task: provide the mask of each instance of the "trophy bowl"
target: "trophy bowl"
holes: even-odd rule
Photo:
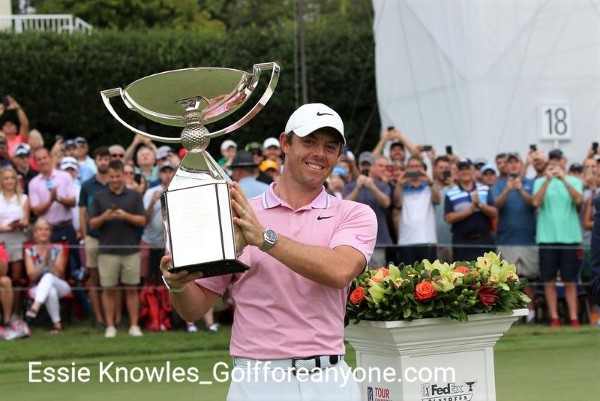
[[[247,123],[261,110],[271,97],[278,81],[280,69],[276,63],[255,64],[252,74],[235,69],[212,67],[189,68],[162,72],[141,78],[123,88],[105,89],[101,94],[104,104],[115,119],[130,130],[152,140],[169,143],[181,143],[188,151],[178,167],[172,180],[160,195],[166,251],[172,255],[170,271],[202,272],[205,277],[246,271],[248,267],[236,259],[238,255],[234,238],[234,228],[229,189],[231,179],[206,150],[210,139],[229,133]],[[181,137],[177,138],[154,135],[135,128],[123,120],[112,107],[111,98],[119,96],[128,108],[155,122],[168,126],[183,127]],[[210,133],[206,125],[228,117],[246,103],[257,87],[261,71],[271,69],[271,78],[262,96],[246,114],[226,127]]]

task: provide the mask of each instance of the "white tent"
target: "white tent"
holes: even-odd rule
[[[546,151],[558,146],[564,151],[569,161],[582,161],[592,142],[600,139],[600,0],[373,0],[375,15],[374,21],[377,91],[382,124],[396,126],[417,143],[433,145],[441,155],[446,145],[453,145],[454,153],[474,157],[483,156],[491,160],[499,152],[517,151],[524,156],[531,142]]]

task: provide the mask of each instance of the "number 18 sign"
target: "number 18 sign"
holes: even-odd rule
[[[570,116],[570,104],[548,104],[539,106],[538,116],[540,131],[540,140],[550,140],[554,141],[569,140],[572,138],[572,134]]]

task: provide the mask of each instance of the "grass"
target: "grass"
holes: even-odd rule
[[[50,335],[46,329],[37,328],[30,339],[0,343],[0,399],[9,401],[18,399],[37,400],[142,400],[147,401],[173,399],[223,400],[226,396],[228,383],[215,383],[212,371],[219,361],[231,365],[228,350],[230,332],[227,327],[217,334],[202,332],[192,335],[179,331],[163,333],[146,333],[143,338],[132,338],[122,333],[115,339],[105,339],[99,332],[81,325],[69,326],[61,335]],[[495,349],[497,400],[526,401],[539,400],[552,401],[567,400],[571,401],[595,399],[600,391],[597,368],[600,360],[600,328],[586,327],[579,330],[565,328],[553,330],[543,326],[522,326],[514,326],[499,342]],[[109,376],[102,384],[99,379],[99,366],[113,362],[113,367],[141,368],[164,367],[168,363],[183,370],[195,369],[199,378],[194,383],[184,382],[140,383],[126,382],[123,375],[118,383],[110,383]],[[34,361],[42,362],[42,367],[65,367],[69,373],[72,367],[90,369],[91,375],[89,383],[28,383],[28,364]],[[355,361],[354,352],[350,349],[346,358],[353,367]],[[217,378],[222,378],[227,369],[218,369]],[[197,384],[199,380],[214,382],[210,384]],[[110,376],[115,378],[114,369],[110,369]],[[42,378],[41,373],[33,378]]]

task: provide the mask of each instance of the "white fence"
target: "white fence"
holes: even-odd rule
[[[7,31],[15,33],[20,33],[32,31],[43,31],[65,33],[81,32],[90,34],[92,30],[92,25],[75,16],[66,14],[51,14],[39,15],[31,14],[29,15],[0,15],[0,31]]]

